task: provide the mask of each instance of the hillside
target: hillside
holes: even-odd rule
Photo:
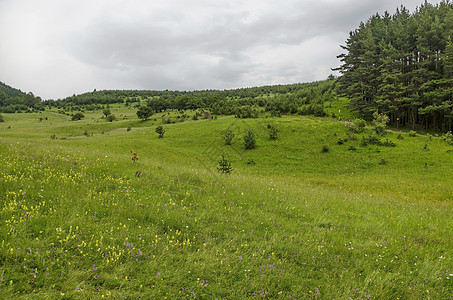
[[[27,94],[18,89],[9,86],[1,82],[0,83],[0,112],[9,113],[20,112],[24,112],[32,110],[42,110],[42,105],[40,97],[35,97],[32,92]]]
[[[38,113],[8,115],[8,122],[0,127],[0,195],[2,224],[0,234],[3,241],[0,250],[1,293],[6,297],[77,298],[214,298],[239,299],[260,297],[275,298],[386,298],[415,299],[428,295],[432,298],[443,299],[450,297],[453,268],[452,219],[453,174],[451,166],[453,147],[439,137],[388,132],[378,137],[384,144],[366,144],[374,129],[368,126],[363,133],[353,132],[338,119],[307,116],[270,117],[269,113],[260,113],[259,117],[242,119],[229,116],[194,120],[195,111],[169,111],[154,114],[148,121],[137,120],[136,109],[124,104],[111,104],[109,110],[118,118],[109,123],[102,110],[84,111],[85,119],[75,121],[55,109]],[[243,138],[249,129],[256,136],[256,148],[245,151]],[[232,174],[222,174],[217,171],[223,153],[233,168]],[[229,128],[235,135],[230,146],[225,145],[224,134]],[[154,129],[161,124],[165,130],[164,138],[159,138]],[[270,139],[270,128],[277,128],[277,139]],[[167,117],[175,121],[166,124]]]

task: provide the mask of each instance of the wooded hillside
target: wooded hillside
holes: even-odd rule
[[[377,14],[373,16],[365,23],[361,23],[358,29],[351,32],[343,48],[347,52],[338,56],[343,64],[338,69],[342,74],[339,80],[342,90],[351,100],[351,105],[357,110],[367,116],[371,115],[375,110],[389,115],[392,123],[396,125],[410,123],[413,129],[418,124],[427,129],[432,129],[444,131],[452,130],[453,108],[452,96],[453,92],[453,4],[448,1],[443,1],[437,5],[433,5],[426,2],[412,13],[402,6],[395,14],[391,15],[387,12],[382,15]]]

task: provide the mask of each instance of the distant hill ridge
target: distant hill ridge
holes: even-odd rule
[[[43,110],[43,105],[40,97],[36,97],[33,93],[25,93],[18,89],[12,87],[0,81],[0,112],[9,113],[38,110]]]

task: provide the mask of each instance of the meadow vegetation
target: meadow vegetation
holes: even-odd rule
[[[25,114],[3,114],[4,122],[0,126],[0,237],[0,293],[4,298],[81,299],[105,298],[118,299],[234,299],[255,298],[300,299],[318,298],[341,299],[449,299],[453,294],[453,178],[451,137],[386,131],[378,136],[373,125],[365,127],[362,121],[344,123],[335,117],[291,116],[272,117],[262,112],[255,118],[244,119],[227,116],[194,120],[197,111],[165,111],[140,120],[131,106],[112,104],[107,115],[114,114],[116,119],[107,122],[102,109],[84,112],[85,117],[77,121],[55,109]],[[253,132],[254,148],[246,151],[244,137]],[[157,126],[165,127],[165,139],[156,135]],[[382,143],[361,143],[376,136]],[[278,138],[272,138],[270,128],[278,128]],[[341,114],[353,114],[341,105]],[[329,151],[322,153],[323,146],[328,146]]]

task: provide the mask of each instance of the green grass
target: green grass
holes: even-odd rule
[[[384,137],[396,143],[396,147],[360,146],[361,134],[339,146],[338,138],[346,139],[347,127],[336,119],[305,117],[260,118],[243,120],[228,117],[163,125],[166,131],[163,139],[158,138],[154,127],[163,124],[159,113],[146,122],[136,119],[135,110],[113,105],[111,112],[121,119],[110,123],[101,119],[102,111],[85,112],[86,119],[72,122],[69,116],[46,111],[38,114],[4,114],[5,123],[0,123],[0,237],[0,294],[6,298],[81,299],[98,298],[189,299],[297,298],[358,299],[370,298],[387,299],[449,299],[453,294],[453,266],[452,211],[453,193],[452,148],[440,139],[421,136],[397,139],[397,134],[389,132]],[[234,170],[230,175],[220,175],[216,168],[223,152],[231,162]],[[257,148],[244,150],[242,137],[249,128],[257,138]],[[222,132],[229,128],[237,135],[230,147],[223,144]],[[278,128],[278,140],[269,140],[268,124]],[[133,164],[131,151],[136,152],[139,160]],[[321,153],[322,145],[329,145],[329,153]]]

